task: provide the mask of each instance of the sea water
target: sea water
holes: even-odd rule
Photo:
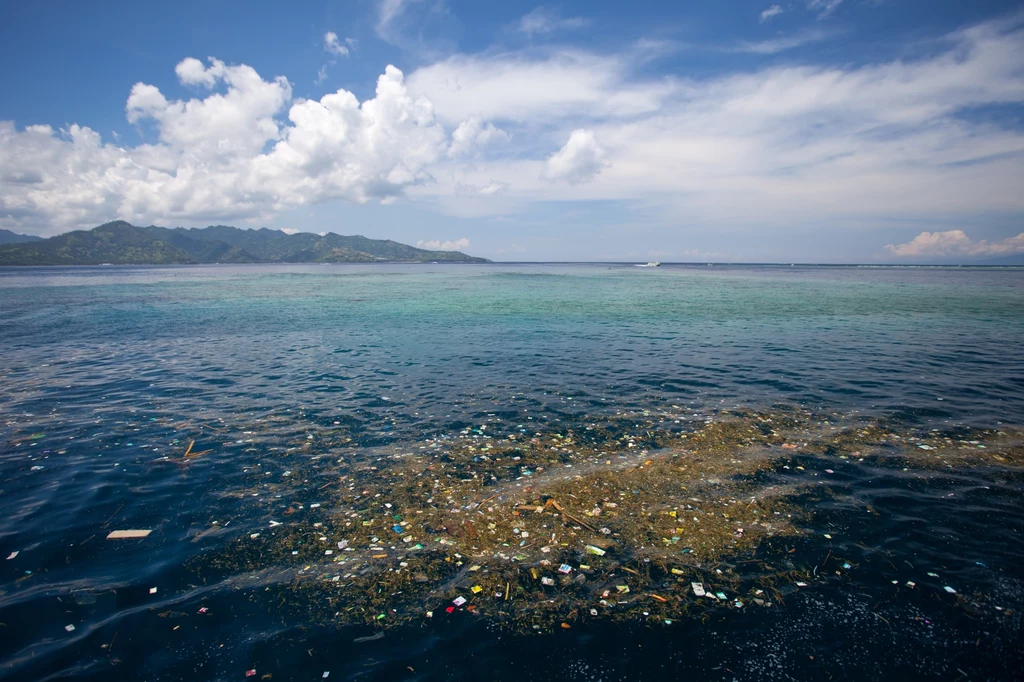
[[[494,264],[486,265],[313,265],[42,268],[0,268],[0,673],[13,679],[245,679],[381,679],[632,679],[645,674],[723,679],[1018,677],[1024,588],[1019,430],[1024,416],[1024,270],[1011,268],[917,268]],[[281,544],[289,528],[306,528],[312,542],[333,520],[360,524],[383,499],[346,500],[375,484],[387,499],[410,457],[437,457],[479,483],[508,506],[557,484],[552,473],[517,465],[492,475],[491,443],[576,438],[558,450],[565,476],[613,475],[683,451],[680,439],[725,422],[759,426],[767,464],[724,479],[784,491],[786,505],[803,510],[788,528],[714,552],[681,557],[680,571],[733,580],[727,601],[693,599],[687,577],[643,584],[671,603],[597,605],[602,587],[530,588],[526,570],[544,560],[525,537],[499,559],[483,539],[455,537],[446,549],[447,527],[415,535],[405,547],[373,526],[350,531],[352,545],[316,557]],[[371,618],[347,613],[345,584],[389,584],[414,542],[454,565],[450,585],[417,584],[378,598]],[[489,593],[447,615],[450,598],[476,581],[464,572],[478,561],[516,565],[526,581],[513,606]],[[621,565],[636,571],[679,552],[670,539],[657,552],[619,539]],[[860,457],[857,430],[885,433],[894,456],[935,456],[935,462]],[[785,585],[769,607],[756,604],[754,586]],[[803,438],[780,444],[789,434],[763,426],[797,419]],[[144,540],[106,540],[115,529],[152,529]],[[967,449],[1004,454],[1003,459],[957,460]],[[454,510],[484,515],[482,492]],[[592,587],[618,569],[610,563],[586,575]],[[422,512],[451,513],[446,500],[424,500]],[[602,430],[619,438],[587,445],[585,433]]]

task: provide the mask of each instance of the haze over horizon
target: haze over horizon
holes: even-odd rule
[[[121,218],[137,225],[200,227],[215,224],[366,236],[502,260],[828,262],[979,262],[1024,254],[1024,3],[991,1],[809,0],[676,6],[668,3],[506,3],[494,7],[448,0],[308,3],[285,14],[271,3],[178,3],[171,7],[114,2],[68,14],[56,8],[8,6],[0,33],[5,98],[0,107],[0,228],[44,237]]]

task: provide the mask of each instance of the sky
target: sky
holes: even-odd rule
[[[118,219],[141,225],[200,226],[214,224],[361,235],[509,261],[970,262],[1024,256],[1024,2],[985,0],[709,0],[480,3],[458,0],[332,0],[316,2],[110,2],[73,4],[41,0],[0,6],[0,228],[45,237]]]

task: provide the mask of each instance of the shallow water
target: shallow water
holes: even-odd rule
[[[602,265],[491,265],[483,266],[237,266],[0,269],[0,451],[0,558],[18,554],[0,565],[0,674],[15,679],[243,679],[247,670],[281,679],[437,679],[624,679],[649,674],[725,679],[1018,678],[1022,667],[1020,616],[1024,603],[1022,474],[1011,461],[921,462],[919,445],[949,436],[952,450],[1010,447],[993,434],[1024,426],[1024,270],[983,268],[673,267],[650,269]],[[436,619],[396,612],[371,625],[347,617],[322,618],[322,593],[294,589],[301,565],[267,557],[253,570],[225,569],[253,532],[270,542],[269,520],[311,524],[317,501],[339,511],[338,476],[378,485],[400,456],[463,440],[585,432],[590,425],[615,422],[620,433],[656,446],[714,423],[798,415],[811,444],[800,450],[772,450],[772,467],[743,474],[742,484],[793,490],[788,502],[807,510],[796,534],[779,534],[716,560],[731,577],[729,603],[693,605],[688,615],[656,618],[621,608],[622,617],[557,614],[568,626],[524,634],[496,609],[444,614],[439,594],[416,594],[403,608],[437,609]],[[868,425],[901,435],[884,458],[852,457],[857,444],[832,452],[828,434]],[[761,608],[743,592],[765,565],[812,576],[806,588],[787,583],[780,602]],[[145,540],[105,541],[110,529],[155,529]],[[511,489],[527,480],[520,467],[497,483]],[[385,638],[353,643],[380,630]],[[191,442],[198,457],[182,460]],[[715,573],[710,563],[689,570]],[[905,450],[919,459],[896,461]]]

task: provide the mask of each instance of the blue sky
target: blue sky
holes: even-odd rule
[[[120,218],[140,224],[201,226],[216,223],[367,235],[507,260],[819,261],[846,262],[989,259],[1024,254],[1024,3],[987,0],[795,0],[791,2],[461,2],[454,0],[378,0],[285,4],[207,1],[167,3],[110,2],[71,9],[66,3],[4,3],[0,19],[0,227],[47,236]]]

